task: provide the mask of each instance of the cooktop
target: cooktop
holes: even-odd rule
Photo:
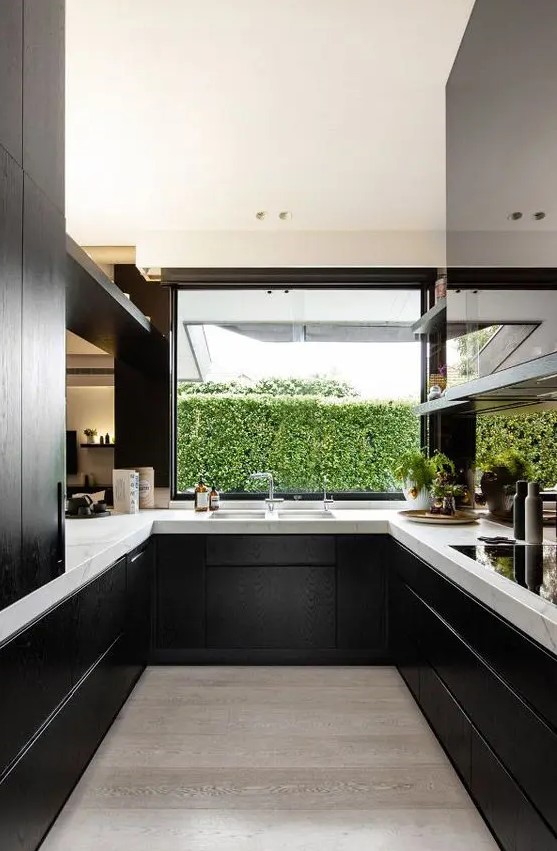
[[[452,548],[462,553],[487,569],[499,574],[557,605],[557,545],[495,544],[480,544],[474,545],[453,546]]]

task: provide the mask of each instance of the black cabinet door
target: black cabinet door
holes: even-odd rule
[[[24,176],[23,285],[22,367],[24,377],[22,397],[22,466],[23,546],[18,595],[22,596],[63,572],[63,532],[62,492],[65,479],[64,458],[65,399],[65,237],[63,218],[31,180]]]
[[[64,138],[65,106],[65,42],[64,38],[65,20],[65,0],[23,0],[23,166],[25,171],[44,192],[60,213],[64,211],[64,178],[65,156]]]
[[[71,658],[73,645],[72,622],[73,599],[62,603],[17,636],[8,641],[0,650],[0,728],[3,732],[0,738],[0,774],[39,729],[71,689]]]
[[[126,558],[122,557],[116,564],[96,578],[73,598],[74,606],[74,616],[75,654],[72,667],[72,678],[74,686],[86,672],[124,632],[126,617]]]
[[[210,535],[207,538],[207,565],[214,565],[335,565],[335,537],[326,535]]]
[[[207,566],[207,647],[212,648],[251,649],[280,649],[331,648],[335,647],[335,567],[330,565],[257,565],[235,566]]]
[[[1,0],[0,5],[0,143],[21,166],[22,160],[22,57],[23,35],[23,0]]]
[[[419,700],[421,708],[466,784],[470,785],[471,763],[471,746],[472,726],[466,715],[432,668],[424,664],[420,670],[420,681]]]
[[[342,536],[337,539],[337,647],[343,649],[380,649],[386,646],[386,572],[383,556],[383,539],[378,536]]]
[[[471,745],[471,776],[470,787],[471,793],[486,820],[505,851],[557,851],[557,839],[540,817],[530,802],[523,794],[515,782],[477,731],[472,730]]]
[[[161,535],[155,538],[156,558],[155,585],[156,585],[154,641],[156,647],[162,649],[201,648],[205,646],[205,536]]]
[[[125,632],[126,636],[124,645],[126,662],[142,667],[146,665],[150,641],[150,611],[153,558],[153,545],[149,543],[143,548],[128,555],[127,566],[127,612]]]
[[[17,598],[16,577],[21,558],[21,357],[22,264],[23,173],[13,159],[0,148],[0,314],[1,320],[0,341],[0,609]]]
[[[413,695],[419,700],[421,667],[424,663],[418,642],[419,627],[418,622],[418,612],[415,598],[405,584],[401,582],[395,572],[390,572],[389,577],[389,612],[388,639],[389,653]]]

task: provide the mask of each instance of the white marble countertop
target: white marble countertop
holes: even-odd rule
[[[485,568],[453,549],[449,545],[474,544],[479,535],[511,535],[510,529],[482,518],[478,524],[455,527],[418,525],[401,516],[397,511],[389,509],[333,509],[333,517],[262,519],[219,519],[185,510],[158,509],[133,515],[114,515],[89,521],[69,520],[66,525],[66,573],[0,612],[0,642],[7,639],[99,574],[117,560],[155,534],[389,534],[454,582],[553,653],[557,653],[557,607],[504,577]]]

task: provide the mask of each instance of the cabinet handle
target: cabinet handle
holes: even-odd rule
[[[64,546],[64,503],[65,501],[63,483],[58,481],[57,486],[57,560],[59,564],[63,564],[65,559]]]
[[[144,555],[145,550],[142,551],[131,558],[130,563],[131,564],[132,564]]]

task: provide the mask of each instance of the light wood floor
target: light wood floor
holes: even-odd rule
[[[486,851],[497,847],[395,669],[377,668],[156,667],[147,669],[43,845],[42,851],[281,851]]]

